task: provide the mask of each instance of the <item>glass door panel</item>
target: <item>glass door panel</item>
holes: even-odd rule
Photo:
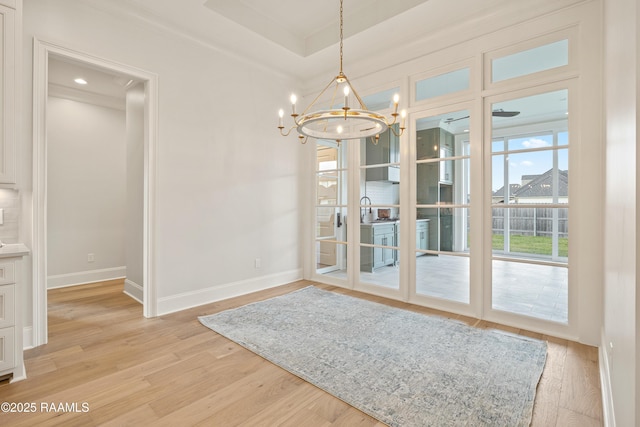
[[[563,323],[568,323],[568,277],[569,143],[567,115],[568,111],[568,90],[560,90],[493,104],[492,111],[511,111],[512,115],[503,114],[492,117],[491,165],[492,253],[492,309]]]
[[[360,148],[360,197],[359,204],[360,228],[360,264],[359,283],[394,289],[400,289],[400,274],[399,270],[400,256],[399,246],[400,238],[400,155],[399,139],[392,131],[386,130],[377,143],[371,139],[362,140]]]
[[[470,185],[469,110],[461,110],[440,115],[427,117],[416,120],[415,170],[416,174],[416,222],[415,226],[416,240],[416,268],[415,272],[416,294],[468,304],[470,300],[469,276],[470,262],[469,237]]]
[[[469,257],[454,256],[441,254],[435,256],[418,252],[416,254],[416,294],[468,304],[470,299],[469,292]]]
[[[494,259],[492,263],[493,286],[492,293],[492,309],[539,318],[562,323],[568,323],[568,268],[562,266],[542,265],[530,263],[520,263]]]
[[[340,278],[347,280],[347,254],[346,247],[347,239],[346,226],[347,204],[347,191],[346,150],[342,147],[337,146],[336,142],[317,140],[316,153],[315,244],[316,273]]]

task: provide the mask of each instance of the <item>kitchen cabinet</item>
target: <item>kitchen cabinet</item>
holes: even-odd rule
[[[381,134],[378,142],[375,146],[370,139],[366,139],[366,152],[365,157],[366,165],[373,165],[397,163],[399,164],[400,160],[399,156],[400,151],[399,142],[399,137],[389,130]],[[399,166],[389,166],[374,168],[370,168],[366,169],[366,181],[376,181],[399,182],[400,178],[400,171]],[[397,131],[397,124],[393,127]]]
[[[394,222],[389,223],[385,222],[384,223],[362,224],[360,229],[361,243],[372,244],[378,246],[396,246],[396,239],[397,227]],[[395,264],[395,250],[383,247],[360,247],[360,261],[361,271],[372,272],[377,268]]]
[[[453,216],[450,214],[442,214],[441,212],[439,221],[440,229],[440,251],[453,251]]]
[[[417,164],[417,204],[440,204],[453,203],[454,165],[454,160],[447,160],[455,155],[454,144],[454,135],[441,128],[424,129],[417,132],[416,147],[416,160],[441,159],[433,162]]]
[[[18,64],[17,52],[20,47],[19,43],[21,31],[21,23],[18,10],[21,14],[21,0],[0,0],[0,47],[0,72],[2,76],[0,83],[0,99],[2,103],[0,110],[0,157],[0,184],[16,184],[16,166],[15,149],[17,137],[17,120],[16,116],[17,106],[17,88],[20,87],[16,68]]]
[[[429,220],[424,219],[422,220],[417,220],[416,225],[416,249],[421,250],[427,250],[429,241]],[[417,252],[417,257],[425,254]]]
[[[15,283],[5,283],[0,286],[0,378],[5,375],[10,374],[15,365],[16,352],[15,351]]]
[[[427,248],[433,250],[451,251],[453,246],[453,226],[451,209],[445,207],[454,203],[455,173],[454,161],[449,159],[455,156],[455,136],[441,127],[437,127],[418,131],[416,142],[416,157],[417,161],[434,159],[438,161],[416,164],[417,180],[417,187],[416,200],[419,205],[438,205],[442,208],[418,208],[418,219],[429,219],[427,238]]]
[[[18,266],[22,256],[28,254],[27,248],[21,244],[9,244],[0,248],[0,379],[10,378],[15,379],[24,379],[23,346],[22,336],[23,332],[22,321],[23,316],[20,310],[21,292],[18,274]]]
[[[452,209],[448,208],[443,209],[429,208],[418,209],[420,218],[429,220],[427,228],[428,228],[426,236],[427,240],[427,249],[438,251],[453,251],[454,238],[453,215]]]
[[[416,151],[416,160],[437,159],[447,159],[455,156],[454,144],[455,140],[453,134],[439,127],[437,128],[426,129],[417,132]],[[437,182],[451,184],[454,177],[454,166],[452,160],[445,160],[432,164],[437,166]]]

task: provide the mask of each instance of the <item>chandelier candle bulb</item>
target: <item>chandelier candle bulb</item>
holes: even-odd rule
[[[292,94],[290,98],[290,99],[292,106],[292,115],[295,115],[296,113],[295,105],[297,101],[297,98],[295,94]]]
[[[393,98],[394,106],[394,113],[392,114],[397,114],[398,107],[399,101],[399,94],[395,94]]]
[[[401,120],[400,129],[405,129],[405,122],[406,114],[406,110],[403,109],[401,112]]]
[[[284,128],[284,121],[283,116],[284,118],[284,112],[281,108],[278,113],[279,115],[279,128]]]
[[[343,91],[344,93],[344,106],[345,110],[349,109],[349,86],[345,86]]]

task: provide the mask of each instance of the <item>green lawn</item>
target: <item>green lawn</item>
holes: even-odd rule
[[[537,236],[530,236],[512,235],[510,238],[510,251],[515,252],[548,255],[552,255],[552,241],[551,237]],[[558,238],[558,255],[562,257],[568,257],[568,238]],[[492,246],[494,250],[503,250],[504,246],[504,236],[494,234],[493,239]]]

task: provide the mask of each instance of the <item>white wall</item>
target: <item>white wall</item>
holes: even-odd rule
[[[48,97],[48,160],[47,178],[48,184],[48,246],[47,251],[48,287],[57,287],[123,275],[125,263],[124,255],[125,171],[125,116],[124,111],[56,97]],[[95,262],[88,262],[89,253],[94,255]]]
[[[81,51],[156,73],[159,77],[159,117],[157,157],[157,196],[153,271],[162,310],[168,311],[206,302],[211,299],[291,280],[301,276],[300,216],[299,155],[306,147],[296,143],[295,138],[283,139],[277,133],[277,111],[297,84],[293,79],[267,71],[258,63],[247,61],[166,30],[152,27],[134,18],[125,18],[94,9],[84,2],[68,0],[51,1],[30,0],[24,4],[24,59],[22,168],[26,177],[31,177],[32,131],[32,45],[34,36]],[[32,295],[28,289],[25,324],[32,324],[30,308]],[[254,268],[254,258],[261,258],[261,269]],[[25,194],[29,196],[30,178],[26,178]]]
[[[23,206],[30,206],[32,166],[32,90],[31,61],[33,36],[158,73],[160,80],[160,114],[158,158],[157,255],[154,267],[159,293],[168,303],[185,301],[177,296],[246,283],[273,275],[279,276],[300,268],[300,212],[308,212],[297,202],[303,189],[299,188],[298,155],[308,148],[276,136],[271,112],[286,104],[286,96],[296,84],[291,79],[264,71],[263,67],[160,29],[153,29],[137,21],[94,10],[82,2],[67,0],[30,0],[25,2],[22,108],[22,135],[20,171]],[[605,0],[607,55],[605,62],[607,90],[607,170],[605,207],[605,269],[603,346],[614,345],[608,357],[618,425],[634,425],[637,421],[636,410],[639,406],[637,352],[638,295],[636,291],[637,271],[637,154],[638,76],[638,10],[636,0]],[[355,66],[362,74],[378,65],[399,63],[395,58],[424,41],[417,39],[384,58],[370,57]],[[26,286],[25,324],[31,325],[31,290]],[[480,26],[466,26],[456,33],[458,39],[474,35]],[[25,208],[21,218],[30,225],[32,213]],[[253,259],[261,256],[263,269],[253,269]],[[600,297],[600,293],[588,291],[589,305]],[[29,245],[31,227],[25,226],[24,234]],[[599,311],[595,310],[593,324],[599,324]],[[445,41],[431,40],[433,49]]]
[[[125,231],[126,276],[125,287],[126,292],[141,301],[143,297],[143,235],[144,223],[143,219],[144,203],[144,106],[145,100],[144,83],[140,83],[127,90],[126,99],[126,208]]]
[[[637,289],[638,267],[637,249],[638,235],[638,179],[637,172],[638,158],[637,141],[639,107],[638,82],[640,75],[638,67],[638,15],[639,11],[637,0],[608,0],[604,2],[605,36],[606,136],[606,188],[604,233],[605,237],[604,282],[604,323],[601,352],[607,363],[604,369],[608,370],[602,389],[607,391],[610,382],[616,426],[633,426],[639,423],[638,364],[638,293]],[[605,406],[610,404],[607,398]],[[610,413],[609,422],[613,418]]]

